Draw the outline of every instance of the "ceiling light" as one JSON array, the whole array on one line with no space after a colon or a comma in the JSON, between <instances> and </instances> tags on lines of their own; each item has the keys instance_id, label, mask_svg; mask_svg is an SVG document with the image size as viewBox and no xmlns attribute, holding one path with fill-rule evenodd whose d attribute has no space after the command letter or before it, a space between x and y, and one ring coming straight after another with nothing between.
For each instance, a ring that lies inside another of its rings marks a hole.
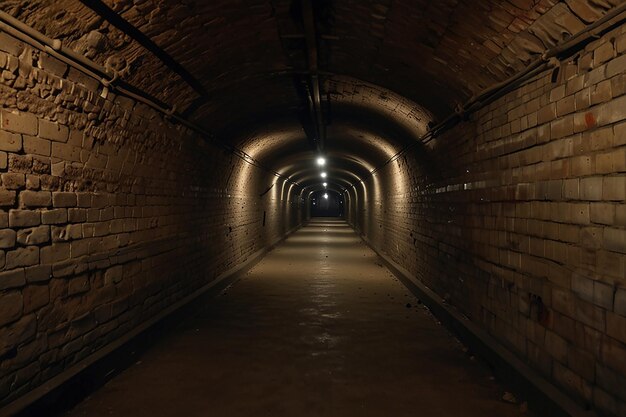
<instances>
[{"instance_id":1,"label":"ceiling light","mask_svg":"<svg viewBox=\"0 0 626 417\"><path fill-rule=\"evenodd\" d=\"M327 187L327 183L325 181L323 184L324 187Z\"/></svg>"},{"instance_id":2,"label":"ceiling light","mask_svg":"<svg viewBox=\"0 0 626 417\"><path fill-rule=\"evenodd\" d=\"M327 199L329 198L327 192L325 195L324 193L324 198Z\"/></svg>"},{"instance_id":3,"label":"ceiling light","mask_svg":"<svg viewBox=\"0 0 626 417\"><path fill-rule=\"evenodd\" d=\"M321 157L317 158L317 164L320 166L324 166L326 162L325 158Z\"/></svg>"},{"instance_id":4,"label":"ceiling light","mask_svg":"<svg viewBox=\"0 0 626 417\"><path fill-rule=\"evenodd\" d=\"M321 176L322 178L326 178L327 177L327 173L323 172L322 171Z\"/></svg>"}]
</instances>

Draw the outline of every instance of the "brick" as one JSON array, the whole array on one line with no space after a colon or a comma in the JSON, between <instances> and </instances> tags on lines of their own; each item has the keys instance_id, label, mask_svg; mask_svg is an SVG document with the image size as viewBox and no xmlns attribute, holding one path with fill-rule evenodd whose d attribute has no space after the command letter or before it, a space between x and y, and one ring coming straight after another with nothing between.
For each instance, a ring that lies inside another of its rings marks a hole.
<instances>
[{"instance_id":1,"label":"brick","mask_svg":"<svg viewBox=\"0 0 626 417\"><path fill-rule=\"evenodd\" d=\"M562 192L563 198L568 199L579 199L579 179L569 179L563 181L563 188Z\"/></svg>"},{"instance_id":2,"label":"brick","mask_svg":"<svg viewBox=\"0 0 626 417\"><path fill-rule=\"evenodd\" d=\"M589 204L570 204L570 219L572 223L579 224L590 224L590 215Z\"/></svg>"},{"instance_id":3,"label":"brick","mask_svg":"<svg viewBox=\"0 0 626 417\"><path fill-rule=\"evenodd\" d=\"M25 275L24 268L20 268L12 271L0 272L0 290L4 291L4 290L12 288L17 288L25 285L26 281Z\"/></svg>"},{"instance_id":4,"label":"brick","mask_svg":"<svg viewBox=\"0 0 626 417\"><path fill-rule=\"evenodd\" d=\"M11 228L17 227L21 227L38 226L41 222L41 217L39 211L23 210L9 210L9 224Z\"/></svg>"},{"instance_id":5,"label":"brick","mask_svg":"<svg viewBox=\"0 0 626 417\"><path fill-rule=\"evenodd\" d=\"M594 105L611 100L612 96L612 88L610 80L605 80L596 85L592 90L591 97L591 104Z\"/></svg>"},{"instance_id":6,"label":"brick","mask_svg":"<svg viewBox=\"0 0 626 417\"><path fill-rule=\"evenodd\" d=\"M590 175L595 173L595 164L596 166L595 156L584 155L586 156L579 156L571 158L570 162L572 170L572 175L577 176Z\"/></svg>"},{"instance_id":7,"label":"brick","mask_svg":"<svg viewBox=\"0 0 626 417\"><path fill-rule=\"evenodd\" d=\"M626 143L626 122L622 122L613 126L614 131L613 144L615 146L625 145Z\"/></svg>"},{"instance_id":8,"label":"brick","mask_svg":"<svg viewBox=\"0 0 626 417\"><path fill-rule=\"evenodd\" d=\"M77 197L75 193L67 192L55 192L52 194L53 206L56 207L75 207L77 204Z\"/></svg>"},{"instance_id":9,"label":"brick","mask_svg":"<svg viewBox=\"0 0 626 417\"><path fill-rule=\"evenodd\" d=\"M619 407L616 398L609 394L605 391L596 386L597 387L593 387L593 401L594 407L604 413L607 413L611 415L620 415Z\"/></svg>"},{"instance_id":10,"label":"brick","mask_svg":"<svg viewBox=\"0 0 626 417\"><path fill-rule=\"evenodd\" d=\"M69 145L62 143L52 143L52 156L58 158L62 159L68 162L81 162L81 148Z\"/></svg>"},{"instance_id":11,"label":"brick","mask_svg":"<svg viewBox=\"0 0 626 417\"><path fill-rule=\"evenodd\" d=\"M556 359L562 362L566 362L567 358L568 346L567 341L553 332L548 330L545 336L545 347L548 352Z\"/></svg>"},{"instance_id":12,"label":"brick","mask_svg":"<svg viewBox=\"0 0 626 417\"><path fill-rule=\"evenodd\" d=\"M614 307L613 309L616 313L626 317L626 288L617 288L616 290L614 302Z\"/></svg>"},{"instance_id":13,"label":"brick","mask_svg":"<svg viewBox=\"0 0 626 417\"><path fill-rule=\"evenodd\" d=\"M28 247L15 249L6 253L6 268L10 270L18 267L27 266L31 266L37 264L39 260L39 248L34 246L30 246Z\"/></svg>"},{"instance_id":14,"label":"brick","mask_svg":"<svg viewBox=\"0 0 626 417\"><path fill-rule=\"evenodd\" d=\"M52 275L51 266L44 264L32 266L24 269L24 272L26 280L29 284L34 283L41 283L50 280Z\"/></svg>"},{"instance_id":15,"label":"brick","mask_svg":"<svg viewBox=\"0 0 626 417\"><path fill-rule=\"evenodd\" d=\"M87 213L85 209L75 208L72 208L68 209L68 221L72 223L81 223L86 221L87 219Z\"/></svg>"},{"instance_id":16,"label":"brick","mask_svg":"<svg viewBox=\"0 0 626 417\"><path fill-rule=\"evenodd\" d=\"M21 318L23 309L23 298L20 292L13 291L13 292L4 293L0 293L0 327L8 324L18 320Z\"/></svg>"},{"instance_id":17,"label":"brick","mask_svg":"<svg viewBox=\"0 0 626 417\"><path fill-rule=\"evenodd\" d=\"M589 178L584 178L580 180L580 198L583 200L599 201L602 200L603 186L603 177L591 177Z\"/></svg>"},{"instance_id":18,"label":"brick","mask_svg":"<svg viewBox=\"0 0 626 417\"><path fill-rule=\"evenodd\" d=\"M615 226L626 226L626 205L620 204L615 206Z\"/></svg>"},{"instance_id":19,"label":"brick","mask_svg":"<svg viewBox=\"0 0 626 417\"><path fill-rule=\"evenodd\" d=\"M49 242L50 240L50 226L39 226L34 228L24 229L19 230L17 234L17 240L20 244L25 245L37 245Z\"/></svg>"},{"instance_id":20,"label":"brick","mask_svg":"<svg viewBox=\"0 0 626 417\"><path fill-rule=\"evenodd\" d=\"M572 95L562 99L557 102L557 116L560 117L574 112L575 108L575 97ZM609 87L610 89L610 82Z\"/></svg>"},{"instance_id":21,"label":"brick","mask_svg":"<svg viewBox=\"0 0 626 417\"><path fill-rule=\"evenodd\" d=\"M40 52L39 58L37 63L38 67L59 77L63 77L66 75L68 68L67 64L66 64L44 52Z\"/></svg>"},{"instance_id":22,"label":"brick","mask_svg":"<svg viewBox=\"0 0 626 417\"><path fill-rule=\"evenodd\" d=\"M41 212L42 223L47 225L58 224L62 224L68 222L68 214L67 209L63 208L57 208L59 209L47 210ZM69 220L73 222L75 220Z\"/></svg>"},{"instance_id":23,"label":"brick","mask_svg":"<svg viewBox=\"0 0 626 417\"><path fill-rule=\"evenodd\" d=\"M556 103L551 103L538 110L537 116L537 121L539 125L549 122L553 121L556 117Z\"/></svg>"},{"instance_id":24,"label":"brick","mask_svg":"<svg viewBox=\"0 0 626 417\"><path fill-rule=\"evenodd\" d=\"M576 373L580 375L585 379L591 381L595 380L595 371L596 359L594 355L582 349L577 348L571 345L568 350L568 366Z\"/></svg>"},{"instance_id":25,"label":"brick","mask_svg":"<svg viewBox=\"0 0 626 417\"><path fill-rule=\"evenodd\" d=\"M35 337L37 329L37 318L32 314L21 317L21 319L7 326L0 329L0 356L2 356L12 348L28 341Z\"/></svg>"},{"instance_id":26,"label":"brick","mask_svg":"<svg viewBox=\"0 0 626 417\"><path fill-rule=\"evenodd\" d=\"M6 110L0 110L0 128L15 133L21 133L29 135L36 135L38 127L37 118L35 115L25 112L10 112Z\"/></svg>"},{"instance_id":27,"label":"brick","mask_svg":"<svg viewBox=\"0 0 626 417\"><path fill-rule=\"evenodd\" d=\"M613 308L614 296L615 290L613 286L599 281L594 281L593 296L593 300L594 304L609 310Z\"/></svg>"},{"instance_id":28,"label":"brick","mask_svg":"<svg viewBox=\"0 0 626 417\"><path fill-rule=\"evenodd\" d=\"M593 301L594 293L594 281L591 279L579 273L574 273L572 276L571 285L572 291L579 297L584 300L589 301Z\"/></svg>"},{"instance_id":29,"label":"brick","mask_svg":"<svg viewBox=\"0 0 626 417\"><path fill-rule=\"evenodd\" d=\"M2 179L2 183L3 187L12 190L16 190L25 187L25 175L22 173L14 173L10 172L1 174L0 178Z\"/></svg>"},{"instance_id":30,"label":"brick","mask_svg":"<svg viewBox=\"0 0 626 417\"><path fill-rule=\"evenodd\" d=\"M594 112L598 125L603 126L611 123L615 123L620 121L626 119L626 94L594 108Z\"/></svg>"},{"instance_id":31,"label":"brick","mask_svg":"<svg viewBox=\"0 0 626 417\"><path fill-rule=\"evenodd\" d=\"M20 152L22 149L22 137L21 135L2 130L0 130L0 150L8 152Z\"/></svg>"},{"instance_id":32,"label":"brick","mask_svg":"<svg viewBox=\"0 0 626 417\"><path fill-rule=\"evenodd\" d=\"M3 249L7 249L12 248L15 246L16 240L16 233L14 230L8 229L3 229L1 230L0 231L0 248Z\"/></svg>"},{"instance_id":33,"label":"brick","mask_svg":"<svg viewBox=\"0 0 626 417\"><path fill-rule=\"evenodd\" d=\"M574 119L572 115L569 115L555 120L550 123L551 131L551 135L552 139L557 139L563 137L572 135L574 133L573 122Z\"/></svg>"},{"instance_id":34,"label":"brick","mask_svg":"<svg viewBox=\"0 0 626 417\"><path fill-rule=\"evenodd\" d=\"M0 206L5 207L9 206L13 206L15 204L16 196L16 192L11 190L0 188Z\"/></svg>"},{"instance_id":35,"label":"brick","mask_svg":"<svg viewBox=\"0 0 626 417\"><path fill-rule=\"evenodd\" d=\"M0 50L8 53L14 56L20 56L24 50L25 44L21 41L17 39L5 32L0 32Z\"/></svg>"},{"instance_id":36,"label":"brick","mask_svg":"<svg viewBox=\"0 0 626 417\"><path fill-rule=\"evenodd\" d=\"M612 225L615 223L616 215L616 208L614 204L604 203L594 203L590 205L590 218L593 223L608 225Z\"/></svg>"},{"instance_id":37,"label":"brick","mask_svg":"<svg viewBox=\"0 0 626 417\"><path fill-rule=\"evenodd\" d=\"M43 156L51 156L51 143L49 140L31 136L25 135L23 137L23 144L24 152Z\"/></svg>"},{"instance_id":38,"label":"brick","mask_svg":"<svg viewBox=\"0 0 626 417\"><path fill-rule=\"evenodd\" d=\"M603 200L614 201L622 201L626 200L626 176L614 176L610 177L603 177L603 184L602 188L603 192L602 196Z\"/></svg>"},{"instance_id":39,"label":"brick","mask_svg":"<svg viewBox=\"0 0 626 417\"><path fill-rule=\"evenodd\" d=\"M626 73L626 55L621 55L607 64L606 69L606 78L608 79L620 74Z\"/></svg>"},{"instance_id":40,"label":"brick","mask_svg":"<svg viewBox=\"0 0 626 417\"><path fill-rule=\"evenodd\" d=\"M20 203L22 207L48 207L52 205L52 199L51 192L47 191L33 191L27 190L20 193Z\"/></svg>"},{"instance_id":41,"label":"brick","mask_svg":"<svg viewBox=\"0 0 626 417\"><path fill-rule=\"evenodd\" d=\"M24 314L28 314L37 310L45 306L49 303L50 299L49 287L46 285L29 285L23 289Z\"/></svg>"},{"instance_id":42,"label":"brick","mask_svg":"<svg viewBox=\"0 0 626 417\"><path fill-rule=\"evenodd\" d=\"M70 244L63 242L64 243L58 242L60 243L53 243L52 245L43 247L41 249L41 262L45 264L50 264L67 260L70 258Z\"/></svg>"},{"instance_id":43,"label":"brick","mask_svg":"<svg viewBox=\"0 0 626 417\"><path fill-rule=\"evenodd\" d=\"M42 138L49 139L58 142L67 142L69 135L69 127L53 122L48 121L43 119L39 119L39 136Z\"/></svg>"},{"instance_id":44,"label":"brick","mask_svg":"<svg viewBox=\"0 0 626 417\"><path fill-rule=\"evenodd\" d=\"M611 312L607 312L606 314L607 334L612 337L622 342L622 343L626 343L626 317L615 314Z\"/></svg>"},{"instance_id":45,"label":"brick","mask_svg":"<svg viewBox=\"0 0 626 417\"><path fill-rule=\"evenodd\" d=\"M582 300L577 300L574 304L575 309L575 313L574 318L579 321L600 331L604 331L606 319L605 318L605 310L591 303L586 302Z\"/></svg>"},{"instance_id":46,"label":"brick","mask_svg":"<svg viewBox=\"0 0 626 417\"><path fill-rule=\"evenodd\" d=\"M564 98L565 96L566 90L566 86L564 85L559 85L551 90L550 95L550 102L552 103L557 102Z\"/></svg>"},{"instance_id":47,"label":"brick","mask_svg":"<svg viewBox=\"0 0 626 417\"><path fill-rule=\"evenodd\" d=\"M622 253L626 253L626 230L607 227L604 228L603 247L608 250Z\"/></svg>"},{"instance_id":48,"label":"brick","mask_svg":"<svg viewBox=\"0 0 626 417\"><path fill-rule=\"evenodd\" d=\"M596 358L596 381L599 386L608 391L621 397L626 398L626 377L600 364Z\"/></svg>"}]
</instances>

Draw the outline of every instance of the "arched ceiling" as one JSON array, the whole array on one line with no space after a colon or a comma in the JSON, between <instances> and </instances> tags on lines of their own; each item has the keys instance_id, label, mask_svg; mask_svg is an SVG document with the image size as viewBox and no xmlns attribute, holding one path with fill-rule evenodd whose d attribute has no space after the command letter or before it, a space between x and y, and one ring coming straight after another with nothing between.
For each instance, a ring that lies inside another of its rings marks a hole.
<instances>
[{"instance_id":1,"label":"arched ceiling","mask_svg":"<svg viewBox=\"0 0 626 417\"><path fill-rule=\"evenodd\" d=\"M426 132L428 123L442 119L468 98L519 70L546 49L577 32L625 0L177 0L3 0L0 8L27 24L109 68L117 70L121 78L180 110L191 120L211 130L282 175L307 186L319 181L319 170L314 161L320 151L328 157L328 172L338 184L353 183ZM115 18L101 16L97 4L109 9ZM165 54L182 72L162 58Z\"/></svg>"}]
</instances>

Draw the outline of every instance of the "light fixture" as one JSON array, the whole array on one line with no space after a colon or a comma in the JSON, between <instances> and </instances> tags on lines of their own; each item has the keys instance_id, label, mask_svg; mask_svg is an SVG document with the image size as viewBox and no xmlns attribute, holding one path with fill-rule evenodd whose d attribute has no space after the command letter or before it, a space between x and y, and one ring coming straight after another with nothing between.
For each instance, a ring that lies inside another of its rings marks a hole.
<instances>
[{"instance_id":1,"label":"light fixture","mask_svg":"<svg viewBox=\"0 0 626 417\"><path fill-rule=\"evenodd\" d=\"M327 177L327 173L326 172L322 172L321 175L322 178L326 178Z\"/></svg>"},{"instance_id":2,"label":"light fixture","mask_svg":"<svg viewBox=\"0 0 626 417\"><path fill-rule=\"evenodd\" d=\"M329 198L327 193L325 193L324 196L325 199L328 199Z\"/></svg>"},{"instance_id":3,"label":"light fixture","mask_svg":"<svg viewBox=\"0 0 626 417\"><path fill-rule=\"evenodd\" d=\"M317 158L317 164L320 166L324 166L326 162L325 158L321 157Z\"/></svg>"},{"instance_id":4,"label":"light fixture","mask_svg":"<svg viewBox=\"0 0 626 417\"><path fill-rule=\"evenodd\" d=\"M325 181L323 184L324 187L327 187L327 183Z\"/></svg>"}]
</instances>

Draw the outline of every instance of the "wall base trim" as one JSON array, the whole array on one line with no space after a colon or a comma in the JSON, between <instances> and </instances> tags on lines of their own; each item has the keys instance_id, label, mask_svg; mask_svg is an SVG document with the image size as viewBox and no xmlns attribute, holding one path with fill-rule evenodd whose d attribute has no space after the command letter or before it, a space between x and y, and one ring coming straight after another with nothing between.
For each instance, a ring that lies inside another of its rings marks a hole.
<instances>
[{"instance_id":1,"label":"wall base trim","mask_svg":"<svg viewBox=\"0 0 626 417\"><path fill-rule=\"evenodd\" d=\"M491 366L495 375L523 397L528 403L530 409L542 416L598 417L594 410L587 410L581 405L539 374L485 331L447 304L437 294L427 287L408 271L379 250L363 235L355 228L362 239L381 259L385 265L437 318L448 329L469 347L471 351Z\"/></svg>"},{"instance_id":2,"label":"wall base trim","mask_svg":"<svg viewBox=\"0 0 626 417\"><path fill-rule=\"evenodd\" d=\"M135 362L140 355L151 346L153 342L178 323L180 319L192 314L199 306L195 304L203 297L212 296L238 281L242 275L253 267L269 252L300 228L302 224L295 227L268 246L255 252L244 262L222 273L212 281L161 312L156 316L140 325L115 341L110 343L51 379L0 409L0 417L9 417L52 416L57 415L76 405L88 395Z\"/></svg>"}]
</instances>

